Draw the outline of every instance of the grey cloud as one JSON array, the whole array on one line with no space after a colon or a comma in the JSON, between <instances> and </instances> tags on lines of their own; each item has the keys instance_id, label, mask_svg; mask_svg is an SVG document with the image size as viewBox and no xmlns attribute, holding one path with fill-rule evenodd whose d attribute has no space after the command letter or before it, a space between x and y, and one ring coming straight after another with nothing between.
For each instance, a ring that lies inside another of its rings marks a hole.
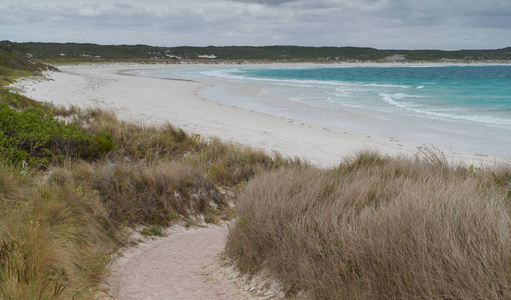
<instances>
[{"instance_id":1,"label":"grey cloud","mask_svg":"<svg viewBox=\"0 0 511 300\"><path fill-rule=\"evenodd\" d=\"M16 41L66 41L108 43L143 43L155 45L257 45L290 44L316 46L366 46L380 48L434 48L447 49L470 48L495 48L508 46L505 41L511 41L511 1L491 0L430 0L426 1L406 0L187 0L146 0L142 1L126 0L79 1L75 0L18 0L0 4L0 39L10 39Z\"/></svg>"},{"instance_id":2,"label":"grey cloud","mask_svg":"<svg viewBox=\"0 0 511 300\"><path fill-rule=\"evenodd\" d=\"M233 0L236 2L254 3L261 4L276 5L274 6L280 5L285 3L289 3L298 1L300 0Z\"/></svg>"}]
</instances>

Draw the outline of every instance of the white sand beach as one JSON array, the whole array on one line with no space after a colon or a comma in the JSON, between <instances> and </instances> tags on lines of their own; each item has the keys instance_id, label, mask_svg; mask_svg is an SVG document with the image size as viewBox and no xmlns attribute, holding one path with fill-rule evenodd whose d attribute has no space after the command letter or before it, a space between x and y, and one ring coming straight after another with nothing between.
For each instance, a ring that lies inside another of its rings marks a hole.
<instances>
[{"instance_id":1,"label":"white sand beach","mask_svg":"<svg viewBox=\"0 0 511 300\"><path fill-rule=\"evenodd\" d=\"M135 65L112 64L108 65L93 65L59 66L60 72L50 72L45 75L53 80L47 81L25 79L16 84L28 96L37 100L51 102L58 105L77 105L81 107L100 107L114 110L120 118L146 124L162 124L168 122L185 130L206 137L215 136L227 141L248 145L271 152L276 151L286 156L304 158L316 165L323 167L332 167L338 163L346 156L363 149L374 149L390 155L415 155L422 143L399 140L383 136L371 136L316 124L301 122L246 110L233 106L218 103L199 95L199 91L207 87L207 83L180 80L140 77L122 74L128 70L193 67L197 65ZM451 160L478 164L494 162L492 158L484 157L476 154L464 153L449 149L442 149ZM341 116L347 119L364 117L346 113Z\"/></svg>"}]
</instances>

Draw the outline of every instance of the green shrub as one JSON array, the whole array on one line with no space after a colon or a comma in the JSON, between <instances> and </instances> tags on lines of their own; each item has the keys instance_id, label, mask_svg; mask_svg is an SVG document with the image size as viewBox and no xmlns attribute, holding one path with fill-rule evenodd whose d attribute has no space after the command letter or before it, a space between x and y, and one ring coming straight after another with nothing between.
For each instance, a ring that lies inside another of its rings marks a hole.
<instances>
[{"instance_id":1,"label":"green shrub","mask_svg":"<svg viewBox=\"0 0 511 300\"><path fill-rule=\"evenodd\" d=\"M104 132L99 134L91 137L91 153L98 155L103 155L109 152L115 148L116 147L116 143L114 142L112 134Z\"/></svg>"},{"instance_id":2,"label":"green shrub","mask_svg":"<svg viewBox=\"0 0 511 300\"><path fill-rule=\"evenodd\" d=\"M61 121L57 120L51 115L44 112L40 109L31 107L18 111L11 108L5 103L0 103L0 156L7 162L16 165L21 165L24 160L31 166L39 167L51 163L61 161L68 157L85 157L89 154L90 137L83 132L77 129L76 126L68 125Z\"/></svg>"}]
</instances>

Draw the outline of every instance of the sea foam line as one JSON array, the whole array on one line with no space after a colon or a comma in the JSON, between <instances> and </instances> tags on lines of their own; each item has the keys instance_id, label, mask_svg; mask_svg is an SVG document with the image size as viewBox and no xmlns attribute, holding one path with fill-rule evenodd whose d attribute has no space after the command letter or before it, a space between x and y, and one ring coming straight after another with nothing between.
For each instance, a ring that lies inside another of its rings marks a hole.
<instances>
[{"instance_id":1,"label":"sea foam line","mask_svg":"<svg viewBox=\"0 0 511 300\"><path fill-rule=\"evenodd\" d=\"M387 103L396 107L404 109L418 114L422 114L439 119L444 119L469 121L473 122L480 123L490 126L502 128L510 128L507 126L511 126L511 119L505 119L489 116L481 116L457 114L452 114L437 112L425 109L423 106L408 102L399 102L394 99L403 99L409 97L416 98L421 96L408 95L400 93L394 94L389 94L381 93L382 100ZM422 108L417 108L419 106Z\"/></svg>"}]
</instances>

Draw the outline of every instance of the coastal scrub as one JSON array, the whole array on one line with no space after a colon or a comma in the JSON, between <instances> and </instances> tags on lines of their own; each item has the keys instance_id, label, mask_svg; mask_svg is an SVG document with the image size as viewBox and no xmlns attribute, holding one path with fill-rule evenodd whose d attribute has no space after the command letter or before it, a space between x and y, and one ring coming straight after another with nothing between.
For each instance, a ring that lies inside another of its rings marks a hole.
<instances>
[{"instance_id":1,"label":"coastal scrub","mask_svg":"<svg viewBox=\"0 0 511 300\"><path fill-rule=\"evenodd\" d=\"M53 115L46 113L40 109L31 107L18 111L9 107L7 103L0 103L0 155L2 160L8 163L21 166L22 162L38 167L63 160L67 157L83 157L88 155L90 141L89 136L75 127L77 126L67 125L61 121L54 119Z\"/></svg>"}]
</instances>

